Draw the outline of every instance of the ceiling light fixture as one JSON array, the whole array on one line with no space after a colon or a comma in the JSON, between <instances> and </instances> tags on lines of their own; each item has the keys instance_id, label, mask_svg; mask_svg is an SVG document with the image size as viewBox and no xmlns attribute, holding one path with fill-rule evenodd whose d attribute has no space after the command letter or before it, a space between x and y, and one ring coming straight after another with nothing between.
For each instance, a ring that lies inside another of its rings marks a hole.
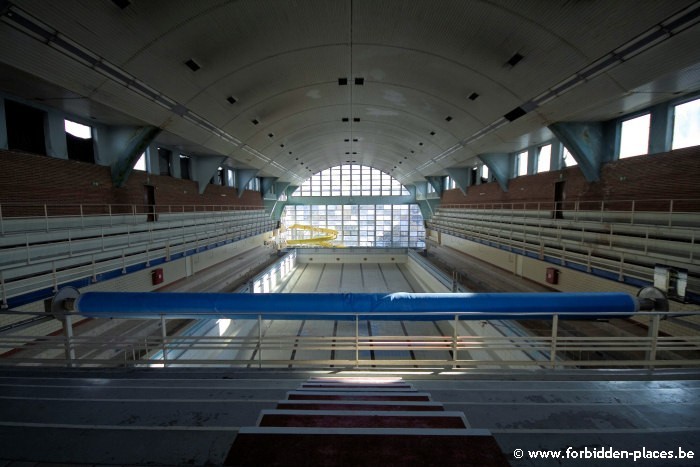
<instances>
[{"instance_id":1,"label":"ceiling light fixture","mask_svg":"<svg viewBox=\"0 0 700 467\"><path fill-rule=\"evenodd\" d=\"M232 96L229 96L225 99L231 104L235 104L237 101L237 99Z\"/></svg>"}]
</instances>

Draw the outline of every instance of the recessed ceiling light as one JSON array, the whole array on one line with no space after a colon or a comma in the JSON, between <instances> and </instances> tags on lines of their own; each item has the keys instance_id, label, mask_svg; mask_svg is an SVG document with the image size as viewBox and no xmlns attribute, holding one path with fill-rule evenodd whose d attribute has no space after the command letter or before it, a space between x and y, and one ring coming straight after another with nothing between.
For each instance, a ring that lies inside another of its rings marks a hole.
<instances>
[{"instance_id":1,"label":"recessed ceiling light","mask_svg":"<svg viewBox=\"0 0 700 467\"><path fill-rule=\"evenodd\" d=\"M268 136L270 138L274 138L274 134L273 133L269 133Z\"/></svg>"},{"instance_id":2,"label":"recessed ceiling light","mask_svg":"<svg viewBox=\"0 0 700 467\"><path fill-rule=\"evenodd\" d=\"M344 138L344 142L349 142L350 141L349 138L346 138L345 140Z\"/></svg>"},{"instance_id":3,"label":"recessed ceiling light","mask_svg":"<svg viewBox=\"0 0 700 467\"><path fill-rule=\"evenodd\" d=\"M355 142L358 142L358 138L353 138L354 143Z\"/></svg>"},{"instance_id":4,"label":"recessed ceiling light","mask_svg":"<svg viewBox=\"0 0 700 467\"><path fill-rule=\"evenodd\" d=\"M364 85L364 78L362 77L356 77L355 80L355 85Z\"/></svg>"},{"instance_id":5,"label":"recessed ceiling light","mask_svg":"<svg viewBox=\"0 0 700 467\"><path fill-rule=\"evenodd\" d=\"M251 121L254 125L258 125L259 124L259 120L255 119L252 119Z\"/></svg>"},{"instance_id":6,"label":"recessed ceiling light","mask_svg":"<svg viewBox=\"0 0 700 467\"><path fill-rule=\"evenodd\" d=\"M418 143L420 147L421 146L423 145L423 142L420 142Z\"/></svg>"},{"instance_id":7,"label":"recessed ceiling light","mask_svg":"<svg viewBox=\"0 0 700 467\"><path fill-rule=\"evenodd\" d=\"M342 122L349 122L349 118L348 117L344 117L343 119L342 117Z\"/></svg>"},{"instance_id":8,"label":"recessed ceiling light","mask_svg":"<svg viewBox=\"0 0 700 467\"><path fill-rule=\"evenodd\" d=\"M285 145L284 144L280 144L280 147L283 148L284 148Z\"/></svg>"},{"instance_id":9,"label":"recessed ceiling light","mask_svg":"<svg viewBox=\"0 0 700 467\"><path fill-rule=\"evenodd\" d=\"M352 119L354 120L352 121L356 122L360 122L360 118L356 117Z\"/></svg>"},{"instance_id":10,"label":"recessed ceiling light","mask_svg":"<svg viewBox=\"0 0 700 467\"><path fill-rule=\"evenodd\" d=\"M348 83L348 79L346 78L338 78L338 85L343 86L347 85Z\"/></svg>"},{"instance_id":11,"label":"recessed ceiling light","mask_svg":"<svg viewBox=\"0 0 700 467\"><path fill-rule=\"evenodd\" d=\"M202 67L192 59L190 59L185 62L185 65L190 68L194 73Z\"/></svg>"},{"instance_id":12,"label":"recessed ceiling light","mask_svg":"<svg viewBox=\"0 0 700 467\"><path fill-rule=\"evenodd\" d=\"M448 116L444 119L448 122L450 122L453 118L450 116Z\"/></svg>"},{"instance_id":13,"label":"recessed ceiling light","mask_svg":"<svg viewBox=\"0 0 700 467\"><path fill-rule=\"evenodd\" d=\"M435 131L431 131L430 134L432 136L434 136L436 134Z\"/></svg>"},{"instance_id":14,"label":"recessed ceiling light","mask_svg":"<svg viewBox=\"0 0 700 467\"><path fill-rule=\"evenodd\" d=\"M479 96L479 94L475 92L474 92L467 98L470 100L475 101Z\"/></svg>"},{"instance_id":15,"label":"recessed ceiling light","mask_svg":"<svg viewBox=\"0 0 700 467\"><path fill-rule=\"evenodd\" d=\"M225 99L231 104L235 104L237 101L233 96L229 96Z\"/></svg>"}]
</instances>

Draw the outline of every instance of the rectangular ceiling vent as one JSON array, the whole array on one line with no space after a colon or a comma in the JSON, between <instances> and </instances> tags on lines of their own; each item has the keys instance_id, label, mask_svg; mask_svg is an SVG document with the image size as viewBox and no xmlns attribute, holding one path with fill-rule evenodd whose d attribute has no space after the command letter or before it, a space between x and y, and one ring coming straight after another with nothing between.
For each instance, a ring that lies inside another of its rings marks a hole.
<instances>
[{"instance_id":1,"label":"rectangular ceiling vent","mask_svg":"<svg viewBox=\"0 0 700 467\"><path fill-rule=\"evenodd\" d=\"M348 79L346 78L338 78L338 85L340 86L344 86L348 84Z\"/></svg>"},{"instance_id":2,"label":"rectangular ceiling vent","mask_svg":"<svg viewBox=\"0 0 700 467\"><path fill-rule=\"evenodd\" d=\"M354 119L353 117L353 122L360 122L360 118L356 117Z\"/></svg>"},{"instance_id":3,"label":"rectangular ceiling vent","mask_svg":"<svg viewBox=\"0 0 700 467\"><path fill-rule=\"evenodd\" d=\"M364 85L364 78L362 77L356 77L355 80L355 85L359 85L360 86Z\"/></svg>"},{"instance_id":4,"label":"rectangular ceiling vent","mask_svg":"<svg viewBox=\"0 0 700 467\"><path fill-rule=\"evenodd\" d=\"M504 118L511 122L523 116L528 112L521 107L516 107L516 108L512 110L504 115Z\"/></svg>"},{"instance_id":5,"label":"rectangular ceiling vent","mask_svg":"<svg viewBox=\"0 0 700 467\"><path fill-rule=\"evenodd\" d=\"M201 67L201 66L192 59L190 59L185 62L185 65L189 68L194 72L198 71Z\"/></svg>"},{"instance_id":6,"label":"rectangular ceiling vent","mask_svg":"<svg viewBox=\"0 0 700 467\"><path fill-rule=\"evenodd\" d=\"M519 53L515 53L507 62L507 66L513 67L521 61L524 57L524 56Z\"/></svg>"}]
</instances>

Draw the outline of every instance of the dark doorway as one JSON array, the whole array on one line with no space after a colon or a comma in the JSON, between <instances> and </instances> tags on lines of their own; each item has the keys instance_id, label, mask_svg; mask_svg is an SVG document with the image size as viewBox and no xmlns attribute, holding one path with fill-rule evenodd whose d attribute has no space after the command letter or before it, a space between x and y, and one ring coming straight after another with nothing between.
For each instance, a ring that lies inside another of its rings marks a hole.
<instances>
[{"instance_id":1,"label":"dark doorway","mask_svg":"<svg viewBox=\"0 0 700 467\"><path fill-rule=\"evenodd\" d=\"M157 220L155 208L155 187L150 185L144 185L144 197L145 211L147 215L147 222L153 222Z\"/></svg>"},{"instance_id":2,"label":"dark doorway","mask_svg":"<svg viewBox=\"0 0 700 467\"><path fill-rule=\"evenodd\" d=\"M563 210L564 208L563 203L565 199L565 181L560 181L555 183L555 191L554 196L555 206L553 216L554 219L563 219Z\"/></svg>"}]
</instances>

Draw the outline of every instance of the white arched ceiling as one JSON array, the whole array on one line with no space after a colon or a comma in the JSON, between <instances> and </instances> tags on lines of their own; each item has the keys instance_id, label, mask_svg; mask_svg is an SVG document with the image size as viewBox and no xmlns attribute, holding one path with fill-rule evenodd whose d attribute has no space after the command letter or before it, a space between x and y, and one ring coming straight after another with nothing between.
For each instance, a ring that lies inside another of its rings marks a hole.
<instances>
[{"instance_id":1,"label":"white arched ceiling","mask_svg":"<svg viewBox=\"0 0 700 467\"><path fill-rule=\"evenodd\" d=\"M509 152L552 138L546 125L559 121L604 120L700 89L696 43L700 43L699 2L688 0L532 0L528 1L426 0L162 0L38 2L34 0L0 1L0 90L105 123L156 125L164 130L158 140L190 153L227 155L236 166L257 169L259 174L298 184L309 175L349 160L383 170L405 184L446 173L444 168L473 166L479 153ZM612 52L660 28L661 23L673 33L644 46L645 50L541 103L537 99ZM161 97L161 104L62 49L56 38L64 40ZM530 112L511 123L502 117L521 105ZM202 68L193 72L184 63L192 58ZM26 25L26 21L47 32L45 37ZM507 64L517 53L523 57L516 65ZM677 31L672 17L684 18ZM339 85L339 77L348 79L348 85Z\"/></svg>"}]
</instances>

